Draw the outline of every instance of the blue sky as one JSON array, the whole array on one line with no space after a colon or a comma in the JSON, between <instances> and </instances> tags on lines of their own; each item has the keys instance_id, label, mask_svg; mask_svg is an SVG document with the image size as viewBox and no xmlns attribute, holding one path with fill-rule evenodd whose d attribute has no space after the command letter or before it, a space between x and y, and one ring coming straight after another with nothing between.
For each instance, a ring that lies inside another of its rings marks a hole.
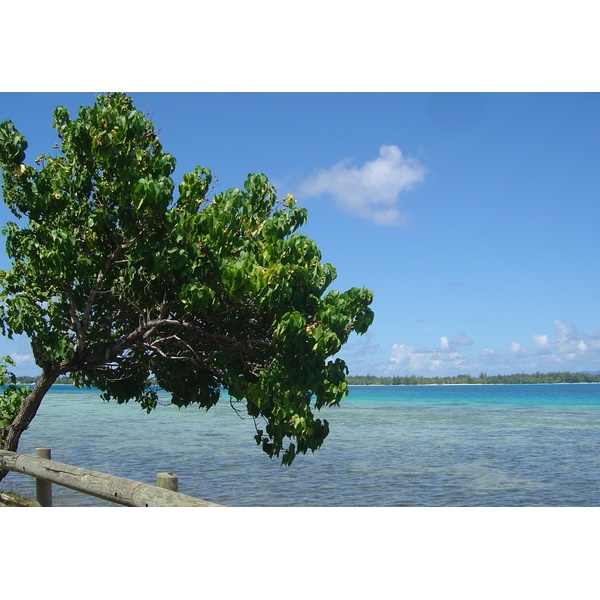
<instances>
[{"instance_id":1,"label":"blue sky","mask_svg":"<svg viewBox=\"0 0 600 600\"><path fill-rule=\"evenodd\" d=\"M317 241L325 260L337 268L336 290L361 285L373 289L375 320L366 336L354 336L341 353L353 374L398 375L413 374L440 375L600 369L600 284L597 267L600 257L600 167L600 94L572 93L289 93L132 93L137 108L146 110L159 130L163 147L177 158L176 180L198 164L211 168L219 190L240 186L249 172L263 172L274 182L281 196L291 192L309 212L309 223L302 231ZM10 118L29 141L28 163L57 141L50 125L54 107L62 103L74 113L80 105L93 103L94 93L0 93L0 120ZM24 339L13 343L1 339L0 354L10 353L19 361L18 374L37 373ZM0 207L1 223L12 217L4 205ZM0 268L9 266L2 246Z\"/></svg>"}]
</instances>

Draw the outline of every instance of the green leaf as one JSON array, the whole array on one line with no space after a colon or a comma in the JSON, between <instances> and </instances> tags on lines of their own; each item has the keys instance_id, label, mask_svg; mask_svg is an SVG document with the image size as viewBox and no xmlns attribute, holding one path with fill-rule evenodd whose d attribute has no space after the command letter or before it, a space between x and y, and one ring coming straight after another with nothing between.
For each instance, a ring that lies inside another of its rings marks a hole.
<instances>
[{"instance_id":1,"label":"green leaf","mask_svg":"<svg viewBox=\"0 0 600 600\"><path fill-rule=\"evenodd\" d=\"M307 219L307 212L289 195L278 203L276 191L264 174L249 174L241 188L233 187L212 196L210 170L200 166L183 176L174 198L175 157L164 151L151 121L134 107L131 97L119 93L98 96L93 106L82 107L74 119L63 106L54 111L54 127L60 138L56 150L42 156L37 168L24 165L27 142L10 121L0 123L0 158L4 201L20 220L3 228L11 268L0 275L0 325L7 336L24 333L33 339L37 362L53 372L71 373L76 382L97 387L105 398L121 403L133 400L150 413L157 404L155 384L170 395L177 406L197 405L207 410L217 402L223 387L245 405L248 415L257 422L255 441L270 457L280 457L283 464L291 464L297 455L318 449L329 433L329 424L314 417L316 410L339 403L347 392L345 363L331 360L353 332L364 334L373 320L371 292L356 288L343 292L326 292L336 275L334 267L324 263L316 243L298 231ZM17 396L5 397L2 414L13 415Z\"/></svg>"}]
</instances>

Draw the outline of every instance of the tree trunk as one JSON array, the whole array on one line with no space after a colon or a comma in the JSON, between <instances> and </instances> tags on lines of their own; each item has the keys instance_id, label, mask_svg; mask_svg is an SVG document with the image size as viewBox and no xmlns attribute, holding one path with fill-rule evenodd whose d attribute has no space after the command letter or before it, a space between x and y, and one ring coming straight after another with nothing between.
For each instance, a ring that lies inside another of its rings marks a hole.
<instances>
[{"instance_id":1,"label":"tree trunk","mask_svg":"<svg viewBox=\"0 0 600 600\"><path fill-rule=\"evenodd\" d=\"M4 429L4 437L1 449L17 452L19 441L22 434L29 426L36 414L46 393L61 373L60 365L52 365L42 371L41 375L35 384L32 390L26 397L17 416L9 426ZM0 482L7 475L8 471L4 470L0 470Z\"/></svg>"}]
</instances>

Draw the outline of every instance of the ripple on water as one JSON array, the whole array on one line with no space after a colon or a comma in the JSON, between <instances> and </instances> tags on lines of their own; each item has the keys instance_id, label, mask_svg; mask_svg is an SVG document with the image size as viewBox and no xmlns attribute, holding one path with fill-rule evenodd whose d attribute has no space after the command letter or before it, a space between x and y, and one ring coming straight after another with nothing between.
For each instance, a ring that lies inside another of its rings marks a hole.
<instances>
[{"instance_id":1,"label":"ripple on water","mask_svg":"<svg viewBox=\"0 0 600 600\"><path fill-rule=\"evenodd\" d=\"M331 425L331 434L317 454L299 457L290 469L265 456L253 441L253 421L239 419L226 402L208 411L159 406L155 414L147 415L137 406L102 403L94 392L51 390L30 429L23 435L20 451L33 452L34 447L51 446L55 460L152 483L159 471L172 471L180 477L180 491L218 503L237 506L600 506L600 454L597 447L600 431L600 386L554 386L549 397L545 386L465 386L455 388L354 390L343 407L324 412ZM56 505L106 506L111 504L54 485L54 496ZM11 473L2 486L34 497L35 480Z\"/></svg>"}]
</instances>

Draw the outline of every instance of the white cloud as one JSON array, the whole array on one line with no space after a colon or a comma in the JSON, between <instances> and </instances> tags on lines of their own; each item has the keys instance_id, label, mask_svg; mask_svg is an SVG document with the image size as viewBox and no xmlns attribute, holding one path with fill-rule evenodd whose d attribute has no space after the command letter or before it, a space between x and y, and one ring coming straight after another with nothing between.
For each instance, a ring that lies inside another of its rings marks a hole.
<instances>
[{"instance_id":1,"label":"white cloud","mask_svg":"<svg viewBox=\"0 0 600 600\"><path fill-rule=\"evenodd\" d=\"M444 374L450 372L454 372L464 367L464 360L460 353L450 351L447 338L443 337L441 340L441 348L436 350L422 349L416 349L408 345L402 344L394 344L392 347L392 353L388 370L397 374L416 374L431 373Z\"/></svg>"},{"instance_id":2,"label":"white cloud","mask_svg":"<svg viewBox=\"0 0 600 600\"><path fill-rule=\"evenodd\" d=\"M503 365L512 372L534 372L539 371L544 372L556 370L575 372L589 370L597 370L600 363L600 332L581 332L575 327L558 320L554 322L555 330L554 338L547 334L535 334L531 336L531 347L525 347L515 340L511 343Z\"/></svg>"},{"instance_id":3,"label":"white cloud","mask_svg":"<svg viewBox=\"0 0 600 600\"><path fill-rule=\"evenodd\" d=\"M8 370L19 376L33 376L39 373L39 368L36 364L31 349L29 339L23 335L16 335L11 339L4 336L0 336L0 356L10 356L16 365Z\"/></svg>"},{"instance_id":4,"label":"white cloud","mask_svg":"<svg viewBox=\"0 0 600 600\"><path fill-rule=\"evenodd\" d=\"M522 346L519 342L514 341L510 343L509 352L512 354L517 354L522 353L524 352L524 348Z\"/></svg>"},{"instance_id":5,"label":"white cloud","mask_svg":"<svg viewBox=\"0 0 600 600\"><path fill-rule=\"evenodd\" d=\"M533 335L532 338L533 343L536 349L543 351L548 348L550 344L549 339L547 335Z\"/></svg>"},{"instance_id":6,"label":"white cloud","mask_svg":"<svg viewBox=\"0 0 600 600\"><path fill-rule=\"evenodd\" d=\"M34 364L34 358L32 353L23 353L15 352L10 355L12 360L15 362L15 365L23 365L24 363L27 365Z\"/></svg>"},{"instance_id":7,"label":"white cloud","mask_svg":"<svg viewBox=\"0 0 600 600\"><path fill-rule=\"evenodd\" d=\"M462 346L468 346L473 345L474 342L467 336L463 333L453 336L450 340L447 336L442 336L440 342L440 347L442 351L455 351L457 347Z\"/></svg>"},{"instance_id":8,"label":"white cloud","mask_svg":"<svg viewBox=\"0 0 600 600\"><path fill-rule=\"evenodd\" d=\"M424 167L415 159L404 157L400 149L394 145L380 146L379 157L371 161L367 161L360 167L352 167L347 159L328 169L319 169L299 186L299 196L314 197L329 193L340 208L349 213L380 225L397 226L405 224L406 218L400 209L400 193L411 189L417 183L423 180L425 173Z\"/></svg>"},{"instance_id":9,"label":"white cloud","mask_svg":"<svg viewBox=\"0 0 600 600\"><path fill-rule=\"evenodd\" d=\"M489 374L504 374L526 372L530 373L556 371L596 371L600 362L600 332L583 332L561 321L555 321L555 335L537 334L531 336L531 343L527 346L513 340L505 351L487 347L481 351L470 348L476 344L464 334L450 338L443 336L440 340L440 347L436 349L424 348L416 349L409 345L400 343L392 345L387 374L418 375L454 375L460 373L478 374L483 371Z\"/></svg>"},{"instance_id":10,"label":"white cloud","mask_svg":"<svg viewBox=\"0 0 600 600\"><path fill-rule=\"evenodd\" d=\"M554 322L555 328L555 337L552 341L547 334L533 335L532 340L535 351L539 354L546 356L548 360L557 363L567 363L577 361L594 356L598 357L600 353L600 332L581 332L575 327L567 324L559 320Z\"/></svg>"}]
</instances>

